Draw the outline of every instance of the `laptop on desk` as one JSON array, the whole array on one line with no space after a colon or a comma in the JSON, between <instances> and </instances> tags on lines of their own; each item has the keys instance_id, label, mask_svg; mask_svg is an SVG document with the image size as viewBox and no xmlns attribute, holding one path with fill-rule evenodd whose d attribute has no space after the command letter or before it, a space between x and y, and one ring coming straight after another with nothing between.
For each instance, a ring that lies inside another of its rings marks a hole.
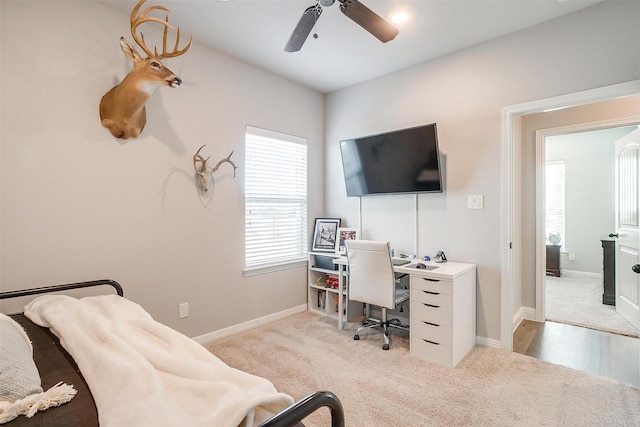
<instances>
[{"instance_id":1,"label":"laptop on desk","mask_svg":"<svg viewBox=\"0 0 640 427\"><path fill-rule=\"evenodd\" d=\"M411 262L409 259L399 258L392 258L393 265L396 266L400 266L408 264Z\"/></svg>"}]
</instances>

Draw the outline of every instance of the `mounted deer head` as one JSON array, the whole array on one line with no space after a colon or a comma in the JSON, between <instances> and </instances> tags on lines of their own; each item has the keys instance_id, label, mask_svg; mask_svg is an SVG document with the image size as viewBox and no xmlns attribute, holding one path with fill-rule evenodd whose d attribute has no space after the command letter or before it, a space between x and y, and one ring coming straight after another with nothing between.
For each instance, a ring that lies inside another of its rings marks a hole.
<instances>
[{"instance_id":1,"label":"mounted deer head","mask_svg":"<svg viewBox=\"0 0 640 427\"><path fill-rule=\"evenodd\" d=\"M208 186L211 176L211 174L218 170L223 163L228 163L232 165L234 169L234 178L236 175L237 166L230 159L233 153L233 151L225 158L221 160L212 168L207 165L207 163L210 157L205 158L199 153L206 144L203 144L193 156L193 163L196 174L197 183L202 192L206 194L208 191Z\"/></svg>"},{"instance_id":2,"label":"mounted deer head","mask_svg":"<svg viewBox=\"0 0 640 427\"><path fill-rule=\"evenodd\" d=\"M144 58L121 36L120 43L124 56L133 61L133 68L122 81L103 96L100 103L100 116L102 125L110 130L111 134L117 138L127 139L131 137L136 138L144 128L146 121L145 103L156 87L165 85L174 88L180 86L182 80L162 64L161 60L182 55L192 46L192 36L184 49L178 49L180 37L180 29L169 24L168 15L163 19L155 17L147 17L148 13L154 10L161 10L169 13L168 9L162 6L151 6L143 10L140 15L136 16L142 5L147 0L140 0L132 11L130 19L131 25L131 33L135 41L148 57ZM152 52L146 45L142 31L138 37L137 28L141 23L154 22L164 25L162 54L158 54L156 47ZM169 28L176 29L176 40L172 52L167 52L167 33Z\"/></svg>"}]
</instances>

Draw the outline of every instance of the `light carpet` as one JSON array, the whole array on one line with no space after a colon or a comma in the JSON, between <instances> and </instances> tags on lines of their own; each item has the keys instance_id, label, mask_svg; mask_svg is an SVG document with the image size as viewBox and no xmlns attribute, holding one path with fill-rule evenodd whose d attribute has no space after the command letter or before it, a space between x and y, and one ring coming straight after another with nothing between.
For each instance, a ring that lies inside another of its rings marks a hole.
<instances>
[{"instance_id":1,"label":"light carpet","mask_svg":"<svg viewBox=\"0 0 640 427\"><path fill-rule=\"evenodd\" d=\"M625 319L617 313L614 306L602 304L603 287L601 278L595 278L580 276L564 276L560 277L546 277L546 303L545 308L547 320L630 336L639 337L638 331Z\"/></svg>"},{"instance_id":2,"label":"light carpet","mask_svg":"<svg viewBox=\"0 0 640 427\"><path fill-rule=\"evenodd\" d=\"M638 425L640 421L640 389L519 354L483 347L475 347L454 370L410 354L407 334L393 335L391 349L387 351L381 350L382 338L378 333L353 341L354 323L339 332L336 320L304 312L254 329L208 343L206 347L229 365L271 380L278 390L289 394L297 400L316 390L330 390L339 397L344 407L347 427L430 426L569 426ZM307 427L330 426L327 408L306 418L304 422Z\"/></svg>"}]
</instances>

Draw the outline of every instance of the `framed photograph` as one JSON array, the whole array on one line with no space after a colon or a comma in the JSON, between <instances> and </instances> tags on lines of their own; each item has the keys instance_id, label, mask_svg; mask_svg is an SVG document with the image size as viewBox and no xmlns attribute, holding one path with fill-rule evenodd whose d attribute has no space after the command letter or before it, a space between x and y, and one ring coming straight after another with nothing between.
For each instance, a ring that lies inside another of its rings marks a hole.
<instances>
[{"instance_id":1,"label":"framed photograph","mask_svg":"<svg viewBox=\"0 0 640 427\"><path fill-rule=\"evenodd\" d=\"M317 218L316 217L311 252L335 252L336 248L338 228L340 227L341 219L339 218Z\"/></svg>"},{"instance_id":2,"label":"framed photograph","mask_svg":"<svg viewBox=\"0 0 640 427\"><path fill-rule=\"evenodd\" d=\"M338 243L336 247L336 254L346 255L346 251L345 240L355 240L360 239L360 233L359 229L353 228L347 228L339 227L338 230Z\"/></svg>"}]
</instances>

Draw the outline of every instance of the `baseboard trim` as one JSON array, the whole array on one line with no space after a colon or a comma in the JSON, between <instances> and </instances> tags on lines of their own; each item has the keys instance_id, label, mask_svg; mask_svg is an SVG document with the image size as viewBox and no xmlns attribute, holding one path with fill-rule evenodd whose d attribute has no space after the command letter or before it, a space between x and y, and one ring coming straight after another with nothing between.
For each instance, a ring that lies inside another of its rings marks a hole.
<instances>
[{"instance_id":1,"label":"baseboard trim","mask_svg":"<svg viewBox=\"0 0 640 427\"><path fill-rule=\"evenodd\" d=\"M571 277L581 277L598 278L602 278L602 273L587 272L562 269L561 271L562 275L562 276Z\"/></svg>"},{"instance_id":2,"label":"baseboard trim","mask_svg":"<svg viewBox=\"0 0 640 427\"><path fill-rule=\"evenodd\" d=\"M225 328L192 338L192 339L201 344L205 344L209 342L249 330L287 317L300 312L307 311L307 303L279 312L275 313Z\"/></svg>"},{"instance_id":3,"label":"baseboard trim","mask_svg":"<svg viewBox=\"0 0 640 427\"><path fill-rule=\"evenodd\" d=\"M502 347L501 341L484 337L476 336L476 344L481 346L499 349L503 348Z\"/></svg>"},{"instance_id":4,"label":"baseboard trim","mask_svg":"<svg viewBox=\"0 0 640 427\"><path fill-rule=\"evenodd\" d=\"M522 321L523 320L529 320L536 321L536 309L531 307L527 307L521 306L519 310L514 314L513 320L512 333L514 333Z\"/></svg>"}]
</instances>

